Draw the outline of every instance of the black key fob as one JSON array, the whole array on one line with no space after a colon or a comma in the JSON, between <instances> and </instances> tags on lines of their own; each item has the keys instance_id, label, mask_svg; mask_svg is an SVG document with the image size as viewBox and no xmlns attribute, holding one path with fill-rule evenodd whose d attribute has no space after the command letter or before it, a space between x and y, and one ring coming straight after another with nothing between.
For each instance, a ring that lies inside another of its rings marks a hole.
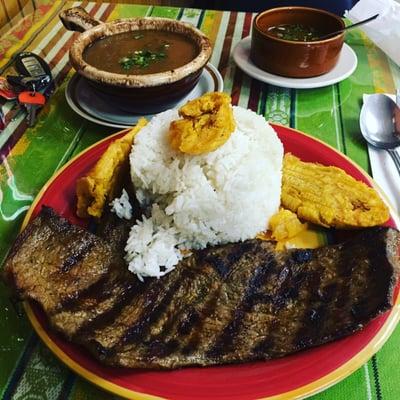
<instances>
[{"instance_id":1,"label":"black key fob","mask_svg":"<svg viewBox=\"0 0 400 400\"><path fill-rule=\"evenodd\" d=\"M42 58L35 54L31 52L21 52L15 55L15 68L18 73L25 76L38 77L43 75L47 75L51 77L51 71L49 65Z\"/></svg>"},{"instance_id":2,"label":"black key fob","mask_svg":"<svg viewBox=\"0 0 400 400\"><path fill-rule=\"evenodd\" d=\"M13 87L21 89L25 91L38 91L47 88L52 82L52 78L48 75L42 75L37 77L25 76L24 75L14 76L8 75L7 78L8 83Z\"/></svg>"}]
</instances>

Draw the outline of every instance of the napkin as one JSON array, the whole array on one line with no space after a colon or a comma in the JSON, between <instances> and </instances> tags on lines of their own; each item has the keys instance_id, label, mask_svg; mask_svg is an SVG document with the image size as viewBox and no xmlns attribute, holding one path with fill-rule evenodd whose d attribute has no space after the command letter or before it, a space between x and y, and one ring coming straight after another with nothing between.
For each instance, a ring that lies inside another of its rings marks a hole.
<instances>
[{"instance_id":1,"label":"napkin","mask_svg":"<svg viewBox=\"0 0 400 400\"><path fill-rule=\"evenodd\" d=\"M396 64L400 66L400 3L393 0L361 0L350 10L345 12L344 16L348 18L351 22L355 23L379 13L378 18L360 27L374 43L390 57Z\"/></svg>"},{"instance_id":2,"label":"napkin","mask_svg":"<svg viewBox=\"0 0 400 400\"><path fill-rule=\"evenodd\" d=\"M389 153L385 150L376 148L368 144L368 150L373 178L384 192L389 200L390 203L399 215L400 212L400 176ZM363 99L365 101L369 94L364 94ZM395 101L395 96L386 94ZM400 154L400 149L396 149L394 150Z\"/></svg>"}]
</instances>

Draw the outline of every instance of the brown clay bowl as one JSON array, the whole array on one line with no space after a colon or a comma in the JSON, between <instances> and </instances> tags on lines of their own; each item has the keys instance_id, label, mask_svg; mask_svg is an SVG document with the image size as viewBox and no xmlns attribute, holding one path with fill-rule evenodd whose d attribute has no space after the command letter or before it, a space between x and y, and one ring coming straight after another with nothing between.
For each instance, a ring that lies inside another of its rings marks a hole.
<instances>
[{"instance_id":1,"label":"brown clay bowl","mask_svg":"<svg viewBox=\"0 0 400 400\"><path fill-rule=\"evenodd\" d=\"M73 43L70 49L69 57L72 65L80 75L84 77L96 90L116 100L119 107L129 111L151 113L159 112L171 107L192 90L197 83L203 70L211 55L212 49L209 39L199 30L187 23L164 18L151 18L153 17L123 19L105 23L93 19L81 8L78 7L61 12L60 18L67 29L83 32ZM137 30L158 30L179 33L193 40L198 48L198 54L192 61L178 68L160 73L140 75L114 73L98 69L86 62L83 58L83 51L95 41L106 36L127 32L133 32Z\"/></svg>"},{"instance_id":2,"label":"brown clay bowl","mask_svg":"<svg viewBox=\"0 0 400 400\"><path fill-rule=\"evenodd\" d=\"M321 75L330 71L337 63L344 41L344 33L322 40L304 42L281 39L268 33L268 28L282 24L300 24L312 27L322 35L337 31L344 28L344 21L336 15L323 10L305 7L280 7L261 12L255 17L252 28L252 33L250 58L258 67L268 72L278 75L295 78L306 78Z\"/></svg>"}]
</instances>

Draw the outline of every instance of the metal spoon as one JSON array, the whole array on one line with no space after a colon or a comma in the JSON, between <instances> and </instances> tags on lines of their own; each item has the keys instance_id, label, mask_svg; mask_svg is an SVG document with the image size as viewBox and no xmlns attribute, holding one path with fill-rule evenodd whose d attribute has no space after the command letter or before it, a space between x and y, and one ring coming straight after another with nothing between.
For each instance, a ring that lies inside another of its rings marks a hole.
<instances>
[{"instance_id":1,"label":"metal spoon","mask_svg":"<svg viewBox=\"0 0 400 400\"><path fill-rule=\"evenodd\" d=\"M318 40L323 40L337 35L343 32L354 28L372 21L372 20L376 19L379 15L380 14L377 14L364 20L358 22L354 24L347 26L340 30L323 35L318 38Z\"/></svg>"},{"instance_id":2,"label":"metal spoon","mask_svg":"<svg viewBox=\"0 0 400 400\"><path fill-rule=\"evenodd\" d=\"M362 134L366 141L377 148L385 149L390 155L400 175L400 157L395 148L400 145L400 107L390 98L383 94L374 94L367 98L362 107L360 117L360 126Z\"/></svg>"}]
</instances>

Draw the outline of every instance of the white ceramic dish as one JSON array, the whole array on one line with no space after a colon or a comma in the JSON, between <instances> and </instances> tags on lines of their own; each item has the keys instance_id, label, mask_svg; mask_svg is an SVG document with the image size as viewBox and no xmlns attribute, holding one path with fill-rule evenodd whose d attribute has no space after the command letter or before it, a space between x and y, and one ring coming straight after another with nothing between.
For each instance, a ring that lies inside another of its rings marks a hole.
<instances>
[{"instance_id":1,"label":"white ceramic dish","mask_svg":"<svg viewBox=\"0 0 400 400\"><path fill-rule=\"evenodd\" d=\"M234 49L233 54L233 58L238 67L250 76L263 82L269 83L278 86L297 89L307 89L327 86L344 80L352 74L357 66L357 58L355 53L348 44L344 44L338 62L334 68L329 72L320 76L309 78L289 78L269 73L257 67L250 59L250 53L251 37L249 36L239 42Z\"/></svg>"},{"instance_id":2,"label":"white ceramic dish","mask_svg":"<svg viewBox=\"0 0 400 400\"><path fill-rule=\"evenodd\" d=\"M155 114L132 114L118 107L113 96L112 101L104 94L97 91L90 85L80 75L75 74L68 83L65 92L67 102L72 109L82 117L90 121L101 125L119 128L125 128L136 124L137 120L142 116L150 118ZM207 92L223 90L223 80L219 72L212 64L208 63L204 69L198 83L190 93L174 106L179 107L188 101L198 97Z\"/></svg>"}]
</instances>

